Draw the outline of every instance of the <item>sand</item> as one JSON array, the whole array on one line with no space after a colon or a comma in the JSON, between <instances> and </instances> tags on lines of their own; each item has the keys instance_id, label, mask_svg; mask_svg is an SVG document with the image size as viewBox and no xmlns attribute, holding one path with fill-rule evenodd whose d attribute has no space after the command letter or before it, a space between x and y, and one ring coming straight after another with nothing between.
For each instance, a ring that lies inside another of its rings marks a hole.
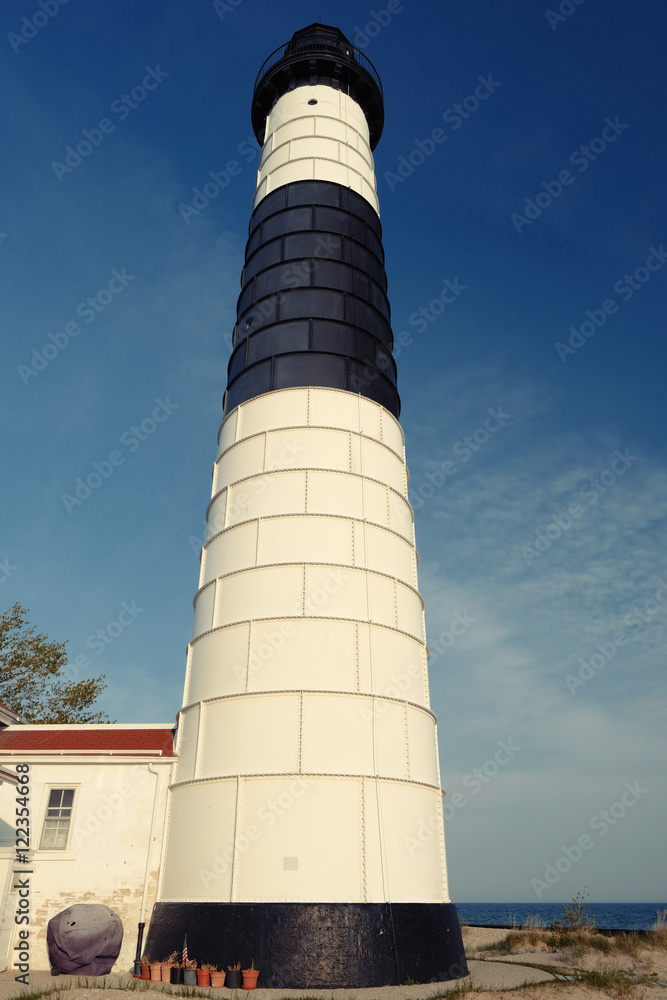
<instances>
[{"instance_id":1,"label":"sand","mask_svg":"<svg viewBox=\"0 0 667 1000\"><path fill-rule=\"evenodd\" d=\"M608 955L593 950L577 956L572 950L549 951L544 944L532 948L527 941L515 954L502 956L484 949L507 936L508 930L463 926L462 931L471 975L465 979L448 983L361 989L321 990L256 990L254 1000L303 1000L307 997L316 1000L427 1000L466 988L464 1000L500 1000L505 997L521 1000L598 1000L619 995L612 989L605 991L588 987L580 983L558 980L557 975L576 975L577 970L602 970L621 969L635 977L649 975L652 981L667 983L667 951L643 949L635 956L622 954ZM151 984L136 980L126 973L113 973L105 977L81 979L69 976L51 977L47 970L31 971L29 987L17 984L11 971L0 974L0 1000L57 988L65 993L61 1000L127 1000L127 991L159 993L192 994L192 988L175 987L164 984ZM628 1000L667 1000L667 985L639 985ZM211 1000L245 1000L246 992L223 989L197 989L196 993ZM518 931L523 937L529 932Z\"/></svg>"},{"instance_id":2,"label":"sand","mask_svg":"<svg viewBox=\"0 0 667 1000\"><path fill-rule=\"evenodd\" d=\"M594 949L578 955L574 949L549 950L543 942L533 947L527 942L519 946L515 953L501 956L483 949L505 938L508 933L506 929L468 927L461 928L470 966L471 956L487 965L502 965L504 969L511 965L525 969L534 966L548 967L556 975L576 975L577 971L602 971L621 970L634 978L649 976L653 982L667 983L667 951L656 949L641 949L636 956L623 953L607 955ZM615 990L601 991L574 982L546 984L512 992L513 997L534 1000L555 1000L559 998L587 998L618 995ZM667 1000L667 986L647 985L638 986L633 996L649 1000ZM489 998L504 996L503 988L484 993L477 991L466 995L472 1000L482 996ZM527 937L529 932L516 930L523 937ZM474 972L471 980L475 983Z\"/></svg>"}]
</instances>

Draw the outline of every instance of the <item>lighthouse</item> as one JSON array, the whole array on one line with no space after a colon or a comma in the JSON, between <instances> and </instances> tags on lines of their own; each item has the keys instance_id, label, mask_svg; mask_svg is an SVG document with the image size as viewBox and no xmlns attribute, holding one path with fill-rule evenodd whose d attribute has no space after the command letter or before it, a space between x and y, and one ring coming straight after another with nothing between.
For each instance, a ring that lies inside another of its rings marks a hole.
<instances>
[{"instance_id":1,"label":"lighthouse","mask_svg":"<svg viewBox=\"0 0 667 1000\"><path fill-rule=\"evenodd\" d=\"M254 88L251 122L261 150L220 428L187 667L159 888L146 942L149 954L180 948L186 932L191 956L223 966L256 963L260 986L303 988L376 986L461 978L467 971L456 910L449 901L435 715L430 709L423 601L418 590L416 549L404 447L372 150L381 138L384 116L382 85L373 65L336 28L315 24L297 32L262 64Z\"/></svg>"}]
</instances>

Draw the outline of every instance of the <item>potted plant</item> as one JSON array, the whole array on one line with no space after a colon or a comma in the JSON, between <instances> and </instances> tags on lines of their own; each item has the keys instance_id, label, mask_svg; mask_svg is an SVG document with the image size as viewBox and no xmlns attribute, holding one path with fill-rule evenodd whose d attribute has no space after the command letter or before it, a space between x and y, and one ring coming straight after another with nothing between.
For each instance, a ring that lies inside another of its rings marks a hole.
<instances>
[{"instance_id":1,"label":"potted plant","mask_svg":"<svg viewBox=\"0 0 667 1000\"><path fill-rule=\"evenodd\" d=\"M197 985L197 973L196 975L197 963L195 959L186 960L183 971L183 985Z\"/></svg>"},{"instance_id":2,"label":"potted plant","mask_svg":"<svg viewBox=\"0 0 667 1000\"><path fill-rule=\"evenodd\" d=\"M148 980L150 979L150 959L148 955L144 954L141 958L141 979Z\"/></svg>"},{"instance_id":3,"label":"potted plant","mask_svg":"<svg viewBox=\"0 0 667 1000\"><path fill-rule=\"evenodd\" d=\"M239 961L233 965L228 965L225 984L229 989L240 988L242 979L241 972L241 963Z\"/></svg>"},{"instance_id":4,"label":"potted plant","mask_svg":"<svg viewBox=\"0 0 667 1000\"><path fill-rule=\"evenodd\" d=\"M223 987L225 984L225 978L226 976L225 971L218 971L216 966L210 966L210 981L211 987Z\"/></svg>"},{"instance_id":5,"label":"potted plant","mask_svg":"<svg viewBox=\"0 0 667 1000\"><path fill-rule=\"evenodd\" d=\"M259 971L255 969L254 963L254 959L252 959L250 968L242 970L243 989L256 989L257 980L259 975Z\"/></svg>"},{"instance_id":6,"label":"potted plant","mask_svg":"<svg viewBox=\"0 0 667 1000\"><path fill-rule=\"evenodd\" d=\"M203 987L211 985L211 972L215 972L217 971L215 966L209 963L203 963L201 967L196 970L197 978L197 985Z\"/></svg>"},{"instance_id":7,"label":"potted plant","mask_svg":"<svg viewBox=\"0 0 667 1000\"><path fill-rule=\"evenodd\" d=\"M150 976L150 981L161 981L162 973L162 964L161 960L156 962L152 962L149 964Z\"/></svg>"},{"instance_id":8,"label":"potted plant","mask_svg":"<svg viewBox=\"0 0 667 1000\"><path fill-rule=\"evenodd\" d=\"M162 981L167 983L171 982L171 969L178 961L178 953L174 950L168 957L162 965Z\"/></svg>"},{"instance_id":9,"label":"potted plant","mask_svg":"<svg viewBox=\"0 0 667 1000\"><path fill-rule=\"evenodd\" d=\"M170 984L183 984L183 963L177 960L172 966L170 972Z\"/></svg>"}]
</instances>

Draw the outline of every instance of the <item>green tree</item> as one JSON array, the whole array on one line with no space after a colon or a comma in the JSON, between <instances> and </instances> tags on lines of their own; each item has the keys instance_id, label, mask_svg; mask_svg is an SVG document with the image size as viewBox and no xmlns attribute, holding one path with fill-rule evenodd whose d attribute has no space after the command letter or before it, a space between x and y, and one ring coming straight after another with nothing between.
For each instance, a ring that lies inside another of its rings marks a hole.
<instances>
[{"instance_id":1,"label":"green tree","mask_svg":"<svg viewBox=\"0 0 667 1000\"><path fill-rule=\"evenodd\" d=\"M30 723L58 724L71 723L96 723L109 721L106 713L92 711L94 703L106 686L105 676L77 681L69 680L63 673L67 663L66 643L53 641L30 625L27 618L28 611L17 602L12 608L0 615L0 699Z\"/></svg>"}]
</instances>

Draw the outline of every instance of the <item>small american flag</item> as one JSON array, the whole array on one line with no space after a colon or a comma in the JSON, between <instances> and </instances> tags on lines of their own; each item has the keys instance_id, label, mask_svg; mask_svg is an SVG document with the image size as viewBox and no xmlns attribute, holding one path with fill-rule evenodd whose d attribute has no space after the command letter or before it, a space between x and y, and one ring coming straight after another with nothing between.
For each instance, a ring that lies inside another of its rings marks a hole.
<instances>
[{"instance_id":1,"label":"small american flag","mask_svg":"<svg viewBox=\"0 0 667 1000\"><path fill-rule=\"evenodd\" d=\"M184 965L188 960L187 937L185 934L184 940L184 944L182 954L182 961Z\"/></svg>"}]
</instances>

